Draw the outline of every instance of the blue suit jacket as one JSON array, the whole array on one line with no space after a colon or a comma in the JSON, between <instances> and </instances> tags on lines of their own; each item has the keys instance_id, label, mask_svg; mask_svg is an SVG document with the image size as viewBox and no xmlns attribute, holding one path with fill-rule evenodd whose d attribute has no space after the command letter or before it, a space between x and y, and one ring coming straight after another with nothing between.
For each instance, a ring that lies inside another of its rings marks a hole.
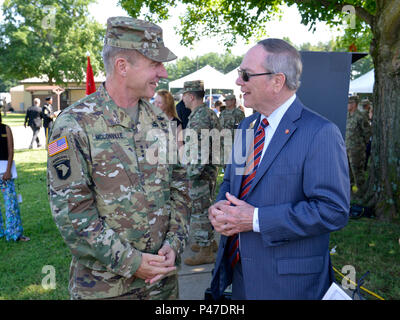
<instances>
[{"instance_id":1,"label":"blue suit jacket","mask_svg":"<svg viewBox=\"0 0 400 320\"><path fill-rule=\"evenodd\" d=\"M307 108L296 98L283 117L262 159L245 202L259 208L260 232L248 232L240 233L240 252L246 295L246 299L321 299L329 287L333 280L329 251L329 233L344 227L347 223L350 203L350 188L347 157L344 141L337 126ZM227 263L225 248L227 237L222 235L212 279L211 287L213 298L218 299L231 282L232 275ZM217 201L224 199L227 191L238 198L242 177L236 170L246 164L233 160L232 165L227 165ZM255 123L253 131L257 128L260 121L260 114L256 113L241 122L238 129L249 129L251 123ZM246 154L245 138L240 141L237 134L232 154Z\"/></svg>"}]
</instances>

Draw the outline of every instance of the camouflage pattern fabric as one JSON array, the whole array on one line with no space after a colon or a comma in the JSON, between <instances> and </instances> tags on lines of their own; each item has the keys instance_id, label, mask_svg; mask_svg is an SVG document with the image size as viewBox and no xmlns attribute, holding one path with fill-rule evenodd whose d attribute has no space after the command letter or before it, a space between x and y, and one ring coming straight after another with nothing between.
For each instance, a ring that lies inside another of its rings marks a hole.
<instances>
[{"instance_id":1,"label":"camouflage pattern fabric","mask_svg":"<svg viewBox=\"0 0 400 320\"><path fill-rule=\"evenodd\" d=\"M241 121L245 118L245 115L243 111L238 108L235 108L231 109L226 109L222 111L219 117L219 120L222 128L226 129L230 129L232 134L232 140L234 137L234 129L236 129Z\"/></svg>"},{"instance_id":2,"label":"camouflage pattern fabric","mask_svg":"<svg viewBox=\"0 0 400 320\"><path fill-rule=\"evenodd\" d=\"M211 224L208 218L208 209L214 201L216 181L220 164L220 158L213 159L213 155L222 148L222 142L220 146L213 143L211 137L207 136L206 138L202 137L202 129L209 133L213 128L220 133L221 127L219 120L214 111L210 110L206 104L203 104L191 112L187 128L185 129L185 133L190 129L197 133L197 141L185 135L185 146L188 158L190 158L189 154L190 150L198 150L197 159L194 163L189 163L187 167L188 176L190 181L190 195L192 202L192 211L190 221L190 233L193 240L200 246L209 246L214 237L214 232ZM201 147L203 139L209 139L209 146L208 150L202 149ZM208 159L204 159L204 155L208 152Z\"/></svg>"},{"instance_id":3,"label":"camouflage pattern fabric","mask_svg":"<svg viewBox=\"0 0 400 320\"><path fill-rule=\"evenodd\" d=\"M364 170L366 154L366 146L372 134L372 128L366 114L361 112L357 109L353 114L348 113L346 128L346 147L349 161L350 177L352 184L356 184L357 188L362 190L365 183L365 174Z\"/></svg>"},{"instance_id":4,"label":"camouflage pattern fabric","mask_svg":"<svg viewBox=\"0 0 400 320\"><path fill-rule=\"evenodd\" d=\"M48 150L48 188L51 210L56 224L72 255L69 289L72 299L101 299L121 296L131 292L138 299L150 299L157 296L170 296L171 292L159 293L159 290L174 291L170 288L160 288L160 283L149 285L134 275L141 263L141 253L156 254L166 241L176 251L178 264L188 236L188 217L190 213L190 202L186 172L182 167L159 163L150 164L145 151L155 147L157 151L159 133L153 140L149 141L147 133L153 130L158 130L168 138L167 121L164 114L157 108L143 100L138 100L138 117L136 125L123 108L119 108L108 95L103 85L97 92L79 101L62 112L55 122L50 136Z\"/></svg>"},{"instance_id":5,"label":"camouflage pattern fabric","mask_svg":"<svg viewBox=\"0 0 400 320\"><path fill-rule=\"evenodd\" d=\"M105 40L105 44L115 47L126 49L135 49L152 60L159 62L165 62L173 60L177 58L164 44L163 39L162 29L157 25L147 21L126 17L112 17L107 20L107 30Z\"/></svg>"},{"instance_id":6,"label":"camouflage pattern fabric","mask_svg":"<svg viewBox=\"0 0 400 320\"><path fill-rule=\"evenodd\" d=\"M190 92L195 92L200 91L200 92L204 91L204 81L202 80L195 80L193 81L185 81L184 84L183 93Z\"/></svg>"},{"instance_id":7,"label":"camouflage pattern fabric","mask_svg":"<svg viewBox=\"0 0 400 320\"><path fill-rule=\"evenodd\" d=\"M163 279L155 284L155 286L141 288L135 289L121 296L114 298L106 298L103 300L134 300L132 299L148 300L151 296L151 300L177 300L179 297L179 293L178 276L179 275L175 274L171 276Z\"/></svg>"}]
</instances>

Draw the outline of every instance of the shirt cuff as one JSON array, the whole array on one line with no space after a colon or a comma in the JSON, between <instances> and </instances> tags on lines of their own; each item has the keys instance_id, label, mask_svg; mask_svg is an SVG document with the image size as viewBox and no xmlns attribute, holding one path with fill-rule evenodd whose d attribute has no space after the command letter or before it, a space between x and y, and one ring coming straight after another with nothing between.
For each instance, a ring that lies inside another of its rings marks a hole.
<instances>
[{"instance_id":1,"label":"shirt cuff","mask_svg":"<svg viewBox=\"0 0 400 320\"><path fill-rule=\"evenodd\" d=\"M260 232L260 229L258 215L258 208L256 208L254 209L253 218L253 231L256 232Z\"/></svg>"}]
</instances>

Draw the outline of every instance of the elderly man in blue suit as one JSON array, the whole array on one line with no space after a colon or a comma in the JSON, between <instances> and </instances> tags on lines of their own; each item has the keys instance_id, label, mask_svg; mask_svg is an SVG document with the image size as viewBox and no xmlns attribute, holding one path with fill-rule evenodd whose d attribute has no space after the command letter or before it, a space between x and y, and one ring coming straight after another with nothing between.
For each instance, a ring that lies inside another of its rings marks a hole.
<instances>
[{"instance_id":1,"label":"elderly man in blue suit","mask_svg":"<svg viewBox=\"0 0 400 320\"><path fill-rule=\"evenodd\" d=\"M281 39L267 39L259 42L247 52L240 66L237 85L241 86L245 106L252 108L257 112L242 121L236 134L231 163L227 165L216 203L209 208L209 218L217 232L222 234L211 284L212 295L216 299L220 298L227 286L232 282L232 299L321 299L334 280L329 253L329 232L343 228L348 220L350 193L348 166L344 141L337 126L304 106L296 95L302 70L301 58L297 50Z\"/></svg>"}]
</instances>

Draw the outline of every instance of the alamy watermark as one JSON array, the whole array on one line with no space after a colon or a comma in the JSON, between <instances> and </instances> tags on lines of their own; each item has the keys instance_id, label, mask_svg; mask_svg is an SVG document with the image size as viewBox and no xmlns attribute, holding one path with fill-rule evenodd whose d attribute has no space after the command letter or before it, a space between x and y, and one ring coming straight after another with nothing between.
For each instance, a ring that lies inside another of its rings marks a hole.
<instances>
[{"instance_id":1,"label":"alamy watermark","mask_svg":"<svg viewBox=\"0 0 400 320\"><path fill-rule=\"evenodd\" d=\"M344 13L347 15L345 16L344 17L344 21L347 26L347 28L355 29L356 27L356 10L354 6L350 5L346 5L342 7L342 13Z\"/></svg>"},{"instance_id":2,"label":"alamy watermark","mask_svg":"<svg viewBox=\"0 0 400 320\"><path fill-rule=\"evenodd\" d=\"M171 122L168 132L160 129L152 129L147 132L145 140L148 142L148 147L145 152L145 161L151 165L160 164L202 165L209 164L218 165L220 166L234 163L238 166L236 174L240 175L244 173L244 164L253 160L251 149L254 139L254 129L237 129L233 130L227 129L205 129L197 130L186 128L181 136L176 134L176 122Z\"/></svg>"},{"instance_id":3,"label":"alamy watermark","mask_svg":"<svg viewBox=\"0 0 400 320\"><path fill-rule=\"evenodd\" d=\"M341 284L344 289L356 290L356 271L354 266L350 265L346 265L344 266L343 266L341 271L344 275L345 276L342 280L342 282Z\"/></svg>"},{"instance_id":4,"label":"alamy watermark","mask_svg":"<svg viewBox=\"0 0 400 320\"><path fill-rule=\"evenodd\" d=\"M45 275L42 280L42 282L41 284L43 289L48 290L55 290L56 288L56 272L54 266L50 265L44 265L42 269L42 274L46 274Z\"/></svg>"},{"instance_id":5,"label":"alamy watermark","mask_svg":"<svg viewBox=\"0 0 400 320\"><path fill-rule=\"evenodd\" d=\"M55 29L56 25L56 16L57 8L53 6L48 5L43 8L45 15L41 22L41 25L43 29Z\"/></svg>"}]
</instances>

